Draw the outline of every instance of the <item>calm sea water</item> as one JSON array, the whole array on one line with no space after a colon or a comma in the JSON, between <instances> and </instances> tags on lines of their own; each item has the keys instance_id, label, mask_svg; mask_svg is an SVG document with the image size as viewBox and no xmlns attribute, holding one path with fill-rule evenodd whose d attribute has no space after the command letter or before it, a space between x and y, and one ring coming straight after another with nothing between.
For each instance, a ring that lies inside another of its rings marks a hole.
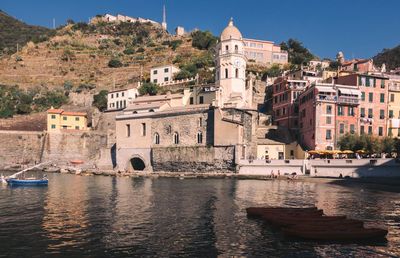
<instances>
[{"instance_id":1,"label":"calm sea water","mask_svg":"<svg viewBox=\"0 0 400 258\"><path fill-rule=\"evenodd\" d=\"M142 257L227 257L232 256L261 257L400 257L400 194L366 189L359 187L351 188L323 183L221 179L187 179L183 180L166 178L150 179L139 178L85 177L71 175L49 174L49 187L34 188L22 187L12 188L5 186L0 187L0 257ZM345 214L351 217L368 221L368 225L377 225L389 228L388 241L381 243L347 244L322 244L285 239L279 232L268 227L260 221L248 219L245 212L245 207L266 205L299 206L315 204L329 214Z\"/></svg>"}]
</instances>

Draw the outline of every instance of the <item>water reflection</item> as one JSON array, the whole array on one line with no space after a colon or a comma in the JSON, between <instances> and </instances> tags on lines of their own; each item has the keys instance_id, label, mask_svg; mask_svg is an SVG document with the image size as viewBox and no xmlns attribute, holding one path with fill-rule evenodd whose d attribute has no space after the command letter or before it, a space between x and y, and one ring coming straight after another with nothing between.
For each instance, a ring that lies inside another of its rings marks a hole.
<instances>
[{"instance_id":1,"label":"water reflection","mask_svg":"<svg viewBox=\"0 0 400 258\"><path fill-rule=\"evenodd\" d=\"M48 188L12 188L4 187L0 189L0 249L4 250L0 256L5 257L26 255L26 249L31 250L33 256L41 257L57 254L64 257L79 256L104 256L115 257L138 256L190 256L213 257L219 256L304 257L328 256L332 257L400 255L400 193L381 192L360 187L350 188L322 183L295 181L268 181L221 179L187 179L183 180L162 178L157 179L100 177L84 177L69 175L50 175L50 183ZM329 214L344 214L354 218L367 220L370 225L384 225L389 228L388 242L378 245L366 244L323 244L287 240L279 232L256 220L249 220L246 216L245 207L260 205L293 206L305 206L316 205Z\"/></svg>"}]
</instances>

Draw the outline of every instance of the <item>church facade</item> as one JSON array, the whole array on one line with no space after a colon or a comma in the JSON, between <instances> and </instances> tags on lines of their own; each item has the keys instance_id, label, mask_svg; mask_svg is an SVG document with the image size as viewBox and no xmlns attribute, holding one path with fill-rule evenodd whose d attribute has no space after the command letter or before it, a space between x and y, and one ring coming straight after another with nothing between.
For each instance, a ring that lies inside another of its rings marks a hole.
<instances>
[{"instance_id":1,"label":"church facade","mask_svg":"<svg viewBox=\"0 0 400 258\"><path fill-rule=\"evenodd\" d=\"M239 159L244 159L255 156L256 148L253 143L257 114L253 106L253 84L246 76L246 69L247 59L243 52L244 43L240 31L236 28L231 20L221 34L219 43L217 44L216 69L216 83L210 87L214 91L208 93L207 98L199 98L202 96L194 96L196 92L190 89L192 96L176 105L171 105L172 102L164 101L158 96L151 102L149 96L146 105L149 107L147 111L143 106L133 103L125 109L123 113L116 117L116 145L117 169L121 171L210 171L234 171ZM133 101L138 102L143 97L139 97ZM140 107L140 113L134 108Z\"/></svg>"}]
</instances>

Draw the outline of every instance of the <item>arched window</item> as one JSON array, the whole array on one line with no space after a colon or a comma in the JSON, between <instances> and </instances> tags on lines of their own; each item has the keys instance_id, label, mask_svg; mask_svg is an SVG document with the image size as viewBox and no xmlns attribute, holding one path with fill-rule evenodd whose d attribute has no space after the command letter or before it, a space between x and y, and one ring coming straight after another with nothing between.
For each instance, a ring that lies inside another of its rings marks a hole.
<instances>
[{"instance_id":1,"label":"arched window","mask_svg":"<svg viewBox=\"0 0 400 258\"><path fill-rule=\"evenodd\" d=\"M238 45L235 45L235 51L237 54L238 50Z\"/></svg>"},{"instance_id":2,"label":"arched window","mask_svg":"<svg viewBox=\"0 0 400 258\"><path fill-rule=\"evenodd\" d=\"M154 144L158 145L159 143L160 145L160 137L158 133L155 133L154 136Z\"/></svg>"},{"instance_id":3,"label":"arched window","mask_svg":"<svg viewBox=\"0 0 400 258\"><path fill-rule=\"evenodd\" d=\"M149 112L155 112L154 109L150 109Z\"/></svg>"},{"instance_id":4,"label":"arched window","mask_svg":"<svg viewBox=\"0 0 400 258\"><path fill-rule=\"evenodd\" d=\"M197 142L198 144L202 144L203 140L203 137L202 132L198 132L197 135Z\"/></svg>"},{"instance_id":5,"label":"arched window","mask_svg":"<svg viewBox=\"0 0 400 258\"><path fill-rule=\"evenodd\" d=\"M173 138L174 144L179 144L179 135L176 131L173 135Z\"/></svg>"},{"instance_id":6,"label":"arched window","mask_svg":"<svg viewBox=\"0 0 400 258\"><path fill-rule=\"evenodd\" d=\"M226 67L225 72L225 78L228 78L228 69Z\"/></svg>"},{"instance_id":7,"label":"arched window","mask_svg":"<svg viewBox=\"0 0 400 258\"><path fill-rule=\"evenodd\" d=\"M172 132L172 128L170 124L167 128L167 134L171 134Z\"/></svg>"},{"instance_id":8,"label":"arched window","mask_svg":"<svg viewBox=\"0 0 400 258\"><path fill-rule=\"evenodd\" d=\"M227 44L225 47L226 52L227 51L229 50L229 46Z\"/></svg>"},{"instance_id":9,"label":"arched window","mask_svg":"<svg viewBox=\"0 0 400 258\"><path fill-rule=\"evenodd\" d=\"M238 78L239 78L239 69L236 68L235 71L235 77Z\"/></svg>"}]
</instances>

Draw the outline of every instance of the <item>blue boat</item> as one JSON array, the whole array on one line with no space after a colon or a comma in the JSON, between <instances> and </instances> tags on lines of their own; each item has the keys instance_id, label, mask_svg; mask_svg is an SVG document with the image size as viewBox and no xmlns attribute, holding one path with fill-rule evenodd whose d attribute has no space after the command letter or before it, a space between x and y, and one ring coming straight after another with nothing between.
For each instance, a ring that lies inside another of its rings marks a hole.
<instances>
[{"instance_id":1,"label":"blue boat","mask_svg":"<svg viewBox=\"0 0 400 258\"><path fill-rule=\"evenodd\" d=\"M47 186L48 184L48 179L21 179L9 178L11 179L6 179L8 185L13 186Z\"/></svg>"}]
</instances>

